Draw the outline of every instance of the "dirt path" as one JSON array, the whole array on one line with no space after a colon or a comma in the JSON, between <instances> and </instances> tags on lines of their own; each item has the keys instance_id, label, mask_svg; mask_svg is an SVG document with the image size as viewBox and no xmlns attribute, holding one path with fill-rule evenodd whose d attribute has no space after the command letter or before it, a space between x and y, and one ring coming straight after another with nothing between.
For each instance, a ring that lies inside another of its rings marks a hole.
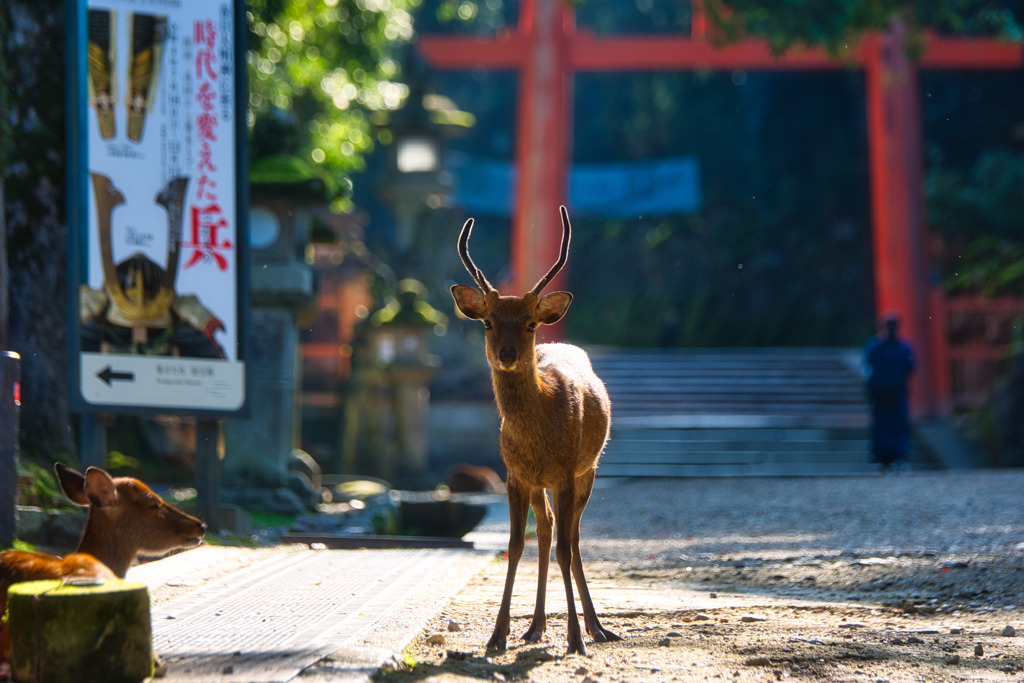
<instances>
[{"instance_id":1,"label":"dirt path","mask_svg":"<svg viewBox=\"0 0 1024 683\"><path fill-rule=\"evenodd\" d=\"M596 493L583 534L587 574L603 625L624 638L621 642L596 644L586 637L588 656L565 656L565 600L556 566L548 586L549 630L542 642L530 645L511 638L508 652L484 651L501 595L506 563L499 559L457 596L415 641L406 656L408 666L381 676L386 681L522 680L527 681L758 681L790 679L824 681L1024 681L1024 555L1023 472L914 475L905 479L665 482L631 484ZM519 569L513 606L513 636L517 638L529 625L536 582L534 544ZM609 508L617 499L635 502L628 515L616 517ZM709 520L696 529L693 518Z\"/></svg>"},{"instance_id":2,"label":"dirt path","mask_svg":"<svg viewBox=\"0 0 1024 683\"><path fill-rule=\"evenodd\" d=\"M431 623L407 654L413 670L389 673L382 680L456 681L461 680L604 681L777 680L786 678L837 681L1024 681L1024 637L1009 636L1006 628L1024 628L1024 611L1019 607L1023 573L1020 558L896 558L892 564L864 564L848 559L828 560L817 566L788 561L687 568L652 568L608 562L590 563L587 567L603 625L624 638L620 643L588 644L588 656L565 656L565 601L558 578L549 584L549 631L543 642L532 646L516 640L505 653L486 652L483 647L492 629L504 579L505 562L496 562ZM529 624L536 576L532 562L521 567L513 610L513 634L521 634ZM966 591L984 595L962 602L954 596ZM1012 591L1014 606L1002 605Z\"/></svg>"}]
</instances>

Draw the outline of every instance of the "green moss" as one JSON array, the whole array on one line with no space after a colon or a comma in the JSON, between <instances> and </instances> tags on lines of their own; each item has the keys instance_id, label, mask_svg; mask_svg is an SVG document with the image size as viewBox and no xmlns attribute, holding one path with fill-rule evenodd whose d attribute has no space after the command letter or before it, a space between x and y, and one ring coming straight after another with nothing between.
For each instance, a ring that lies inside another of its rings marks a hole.
<instances>
[{"instance_id":1,"label":"green moss","mask_svg":"<svg viewBox=\"0 0 1024 683\"><path fill-rule=\"evenodd\" d=\"M42 683L134 683L152 675L153 662L148 590L144 583L112 580L98 586L68 586L59 581L39 581L14 584L8 591L9 622L11 637L11 667L15 680Z\"/></svg>"}]
</instances>

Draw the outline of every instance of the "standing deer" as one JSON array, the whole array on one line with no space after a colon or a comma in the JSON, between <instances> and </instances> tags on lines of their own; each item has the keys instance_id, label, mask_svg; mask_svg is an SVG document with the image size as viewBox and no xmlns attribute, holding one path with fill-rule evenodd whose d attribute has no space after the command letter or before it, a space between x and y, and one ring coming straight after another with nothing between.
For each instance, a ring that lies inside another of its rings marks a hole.
<instances>
[{"instance_id":1,"label":"standing deer","mask_svg":"<svg viewBox=\"0 0 1024 683\"><path fill-rule=\"evenodd\" d=\"M560 208L563 232L558 261L524 297L501 296L474 264L467 249L474 221L470 218L462 228L458 244L461 259L481 290L459 284L450 288L457 307L466 317L482 321L485 329L485 351L501 421L500 452L508 470L507 491L510 515L509 562L502 601L487 648L506 649L510 625L510 606L516 570L523 553L528 506L532 506L536 517L539 558L539 576L533 621L522 638L530 643L540 641L546 629L545 592L550 556L553 523L558 532L555 554L562 575L567 599L568 653L587 654L575 607L571 575L580 594L586 630L597 643L621 639L600 625L587 585L579 548L580 521L594 484L598 459L609 435L611 406L605 387L593 371L587 354L578 347L560 343L536 345L536 327L557 322L566 313L573 296L565 291L539 295L566 263L572 229L565 206ZM546 492L553 493L554 514Z\"/></svg>"},{"instance_id":2,"label":"standing deer","mask_svg":"<svg viewBox=\"0 0 1024 683\"><path fill-rule=\"evenodd\" d=\"M0 616L6 607L7 589L13 583L32 580L81 578L123 578L139 554L155 555L200 545L206 528L202 522L165 502L146 485L137 479L126 477L113 478L101 468L89 467L84 474L57 462L55 469L61 489L71 502L88 507L86 523L76 552L60 558L45 553L13 550L0 553ZM0 663L7 660L9 647L7 625L4 621L0 627Z\"/></svg>"}]
</instances>

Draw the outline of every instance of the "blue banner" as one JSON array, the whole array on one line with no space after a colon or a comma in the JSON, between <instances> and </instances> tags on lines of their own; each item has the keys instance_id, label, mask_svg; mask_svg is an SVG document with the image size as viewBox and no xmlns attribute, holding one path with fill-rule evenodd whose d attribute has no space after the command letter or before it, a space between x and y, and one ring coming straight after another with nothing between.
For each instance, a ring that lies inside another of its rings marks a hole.
<instances>
[{"instance_id":1,"label":"blue banner","mask_svg":"<svg viewBox=\"0 0 1024 683\"><path fill-rule=\"evenodd\" d=\"M576 164L569 173L568 206L574 215L591 215L607 218L626 218L696 213L702 208L699 161L693 155L652 160L603 164ZM456 180L454 202L469 213L506 216L511 215L514 201L516 171L512 161L455 153L449 155L447 168Z\"/></svg>"}]
</instances>

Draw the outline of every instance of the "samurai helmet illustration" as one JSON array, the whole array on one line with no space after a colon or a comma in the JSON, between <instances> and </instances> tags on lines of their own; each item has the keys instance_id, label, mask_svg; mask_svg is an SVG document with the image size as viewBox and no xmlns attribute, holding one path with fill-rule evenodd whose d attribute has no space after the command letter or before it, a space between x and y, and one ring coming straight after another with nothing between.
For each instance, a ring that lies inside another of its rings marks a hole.
<instances>
[{"instance_id":1,"label":"samurai helmet illustration","mask_svg":"<svg viewBox=\"0 0 1024 683\"><path fill-rule=\"evenodd\" d=\"M136 253L118 264L114 264L111 237L112 210L125 202L124 196L113 184L109 177L101 174L90 173L97 205L100 248L104 277L103 286L112 305L107 312L107 319L114 324L126 327L164 328L172 325L171 308L176 299L175 286L185 193L188 177L173 178L154 200L166 209L168 217L168 237L167 268L162 268L142 253Z\"/></svg>"}]
</instances>

